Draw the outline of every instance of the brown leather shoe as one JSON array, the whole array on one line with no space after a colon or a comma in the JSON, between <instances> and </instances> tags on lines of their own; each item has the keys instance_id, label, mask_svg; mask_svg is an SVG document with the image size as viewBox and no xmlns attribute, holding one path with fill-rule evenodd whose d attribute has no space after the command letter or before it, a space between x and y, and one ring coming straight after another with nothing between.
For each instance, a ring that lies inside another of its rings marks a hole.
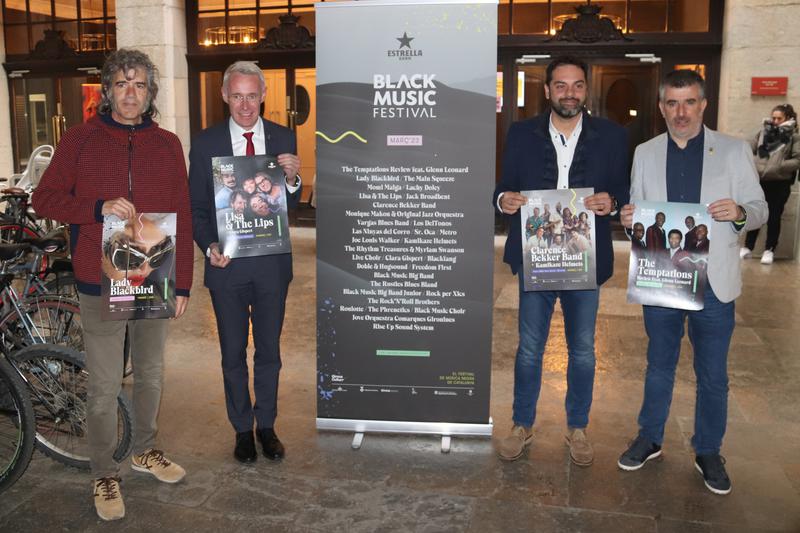
<instances>
[{"instance_id":1,"label":"brown leather shoe","mask_svg":"<svg viewBox=\"0 0 800 533\"><path fill-rule=\"evenodd\" d=\"M578 428L570 429L570 433L566 436L566 442L569 448L571 461L579 466L587 467L593 463L594 455L593 448L587 437L584 429Z\"/></svg>"},{"instance_id":2,"label":"brown leather shoe","mask_svg":"<svg viewBox=\"0 0 800 533\"><path fill-rule=\"evenodd\" d=\"M497 447L497 451L500 458L507 461L512 461L520 458L523 454L527 446L532 442L533 436L531 428L526 428L522 426L515 425L512 429L510 435L500 440Z\"/></svg>"}]
</instances>

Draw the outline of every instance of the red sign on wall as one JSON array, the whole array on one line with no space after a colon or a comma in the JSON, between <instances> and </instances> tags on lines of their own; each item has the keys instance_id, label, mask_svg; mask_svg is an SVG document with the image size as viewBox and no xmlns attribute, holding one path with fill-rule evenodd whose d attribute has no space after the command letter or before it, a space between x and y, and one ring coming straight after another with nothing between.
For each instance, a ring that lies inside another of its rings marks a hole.
<instances>
[{"instance_id":1,"label":"red sign on wall","mask_svg":"<svg viewBox=\"0 0 800 533\"><path fill-rule=\"evenodd\" d=\"M768 96L784 96L787 94L788 84L788 77L753 77L751 87L751 95Z\"/></svg>"}]
</instances>

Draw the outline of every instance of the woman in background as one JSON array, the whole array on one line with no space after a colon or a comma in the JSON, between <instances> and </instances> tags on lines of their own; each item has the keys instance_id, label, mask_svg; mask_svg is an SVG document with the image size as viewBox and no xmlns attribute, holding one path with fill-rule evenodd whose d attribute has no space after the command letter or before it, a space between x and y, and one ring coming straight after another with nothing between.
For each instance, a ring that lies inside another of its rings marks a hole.
<instances>
[{"instance_id":1,"label":"woman in background","mask_svg":"<svg viewBox=\"0 0 800 533\"><path fill-rule=\"evenodd\" d=\"M791 105L783 104L773 108L771 118L764 120L763 128L751 142L755 156L756 165L769 209L766 244L761 260L761 264L773 264L774 252L779 239L781 218L785 204L789 197L796 173L800 167L800 137L798 130L796 113ZM740 258L751 257L760 229L747 232L745 245L740 252Z\"/></svg>"}]
</instances>

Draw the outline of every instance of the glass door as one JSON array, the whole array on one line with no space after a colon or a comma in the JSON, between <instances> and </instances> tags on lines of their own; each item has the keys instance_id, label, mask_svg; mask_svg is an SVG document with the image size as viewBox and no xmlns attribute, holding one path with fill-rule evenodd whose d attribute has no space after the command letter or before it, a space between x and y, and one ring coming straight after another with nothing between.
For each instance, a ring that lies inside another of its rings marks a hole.
<instances>
[{"instance_id":1,"label":"glass door","mask_svg":"<svg viewBox=\"0 0 800 533\"><path fill-rule=\"evenodd\" d=\"M68 128L83 122L95 114L100 101L99 83L95 76L45 77L26 77L11 78L12 117L15 155L15 171L20 172L27 164L29 155L36 148L43 145L56 146L64 131Z\"/></svg>"}]
</instances>

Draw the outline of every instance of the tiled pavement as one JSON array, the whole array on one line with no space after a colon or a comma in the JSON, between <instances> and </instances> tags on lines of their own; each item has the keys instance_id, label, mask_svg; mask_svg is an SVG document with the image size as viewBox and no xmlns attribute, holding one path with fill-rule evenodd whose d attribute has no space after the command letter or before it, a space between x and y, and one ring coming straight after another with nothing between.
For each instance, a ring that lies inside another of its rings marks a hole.
<instances>
[{"instance_id":1,"label":"tiled pavement","mask_svg":"<svg viewBox=\"0 0 800 533\"><path fill-rule=\"evenodd\" d=\"M528 455L514 463L499 462L488 439L454 439L451 454L440 454L438 440L432 437L367 435L362 450L350 450L351 434L318 433L314 428L315 306L315 230L297 227L293 233L295 276L290 293L282 350L284 357L277 431L289 450L285 461L275 464L261 458L254 466L239 466L231 457L233 434L226 419L214 319L207 292L197 282L186 318L174 323L168 345L167 374L160 421L159 444L190 472L185 482L169 487L128 471L122 485L128 517L111 525L97 519L91 503L91 475L63 467L37 453L24 477L0 498L0 532L36 531L302 531L643 532L800 532L800 335L800 263L778 262L768 268L753 260L745 261L745 292L737 302L737 327L730 356L730 396L728 432L723 450L735 489L727 498L709 493L694 468L689 443L693 422L694 386L690 346L685 343L662 458L636 473L624 473L616 468L616 459L636 430L636 415L641 401L646 341L639 307L625 303L625 248L617 247L617 273L602 289L597 348L597 378L589 433L597 452L594 466L584 469L570 464L564 442L565 346L560 312L553 319L534 443ZM496 239L492 406L496 437L509 430L516 334L516 283L500 259L503 238ZM198 258L196 280L201 280L202 264Z\"/></svg>"}]
</instances>

